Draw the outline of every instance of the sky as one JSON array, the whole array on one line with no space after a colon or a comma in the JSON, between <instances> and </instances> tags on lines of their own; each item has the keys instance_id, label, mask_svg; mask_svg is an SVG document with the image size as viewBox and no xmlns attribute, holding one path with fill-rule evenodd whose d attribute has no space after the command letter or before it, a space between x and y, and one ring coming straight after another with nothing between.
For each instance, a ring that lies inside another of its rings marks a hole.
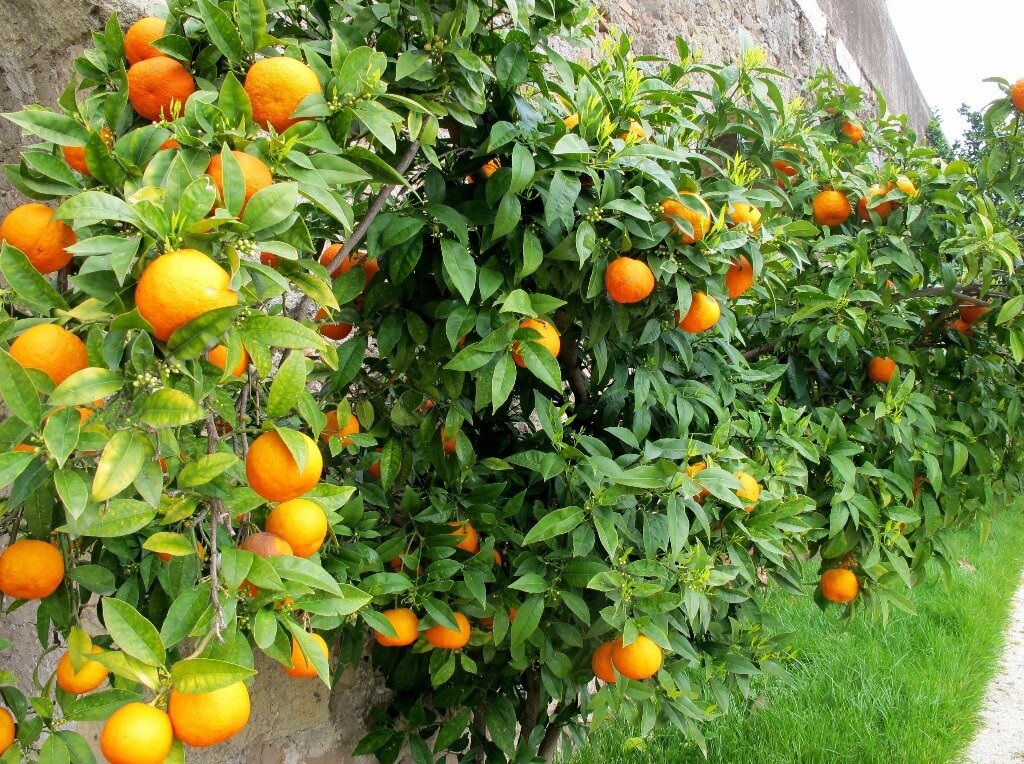
<instances>
[{"instance_id":1,"label":"sky","mask_svg":"<svg viewBox=\"0 0 1024 764\"><path fill-rule=\"evenodd\" d=\"M1024 48L1021 44L1021 35L1024 28L1024 0L888 0L888 8L916 78L928 103L940 113L946 136L955 141L966 128L966 121L956 112L962 102L978 111L1000 95L997 85L981 81L987 77L1000 76L1012 82L1024 76Z\"/></svg>"}]
</instances>

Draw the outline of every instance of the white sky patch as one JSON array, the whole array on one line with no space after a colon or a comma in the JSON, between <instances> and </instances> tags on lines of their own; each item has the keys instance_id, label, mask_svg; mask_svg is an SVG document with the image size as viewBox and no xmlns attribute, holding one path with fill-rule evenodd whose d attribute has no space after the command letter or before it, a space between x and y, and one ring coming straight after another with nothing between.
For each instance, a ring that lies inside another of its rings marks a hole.
<instances>
[{"instance_id":1,"label":"white sky patch","mask_svg":"<svg viewBox=\"0 0 1024 764\"><path fill-rule=\"evenodd\" d=\"M939 112L945 132L952 142L958 139L966 128L966 121L956 111L965 102L974 110L980 110L1001 94L996 84L982 82L986 77L1001 76L1012 82L1024 76L1024 58L1020 41L1021 31L1024 27L1024 2L1016 0L888 0L889 11L917 80L929 104Z\"/></svg>"},{"instance_id":2,"label":"white sky patch","mask_svg":"<svg viewBox=\"0 0 1024 764\"><path fill-rule=\"evenodd\" d=\"M820 36L825 36L827 27L827 18L816 0L796 0L797 4L808 19L815 32Z\"/></svg>"}]
</instances>

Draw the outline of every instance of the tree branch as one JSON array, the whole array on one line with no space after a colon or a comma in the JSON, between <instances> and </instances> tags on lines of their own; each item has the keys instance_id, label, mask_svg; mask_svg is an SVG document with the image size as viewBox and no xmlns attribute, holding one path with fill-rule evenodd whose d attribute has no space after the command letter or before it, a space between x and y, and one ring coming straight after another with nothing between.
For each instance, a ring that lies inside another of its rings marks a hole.
<instances>
[{"instance_id":1,"label":"tree branch","mask_svg":"<svg viewBox=\"0 0 1024 764\"><path fill-rule=\"evenodd\" d=\"M756 360L762 356L772 352L780 342L782 338L776 338L776 339L757 347L742 352L743 357L749 362Z\"/></svg>"},{"instance_id":2,"label":"tree branch","mask_svg":"<svg viewBox=\"0 0 1024 764\"><path fill-rule=\"evenodd\" d=\"M553 721L547 726L544 737L541 742L538 753L544 760L550 764L558 750L560 746L562 735L563 725L557 721Z\"/></svg>"},{"instance_id":3,"label":"tree branch","mask_svg":"<svg viewBox=\"0 0 1024 764\"><path fill-rule=\"evenodd\" d=\"M525 673L525 681L527 693L520 721L521 730L520 735L520 740L525 742L531 735L538 722L542 705L543 691L540 679L539 669L535 666L531 666Z\"/></svg>"}]
</instances>

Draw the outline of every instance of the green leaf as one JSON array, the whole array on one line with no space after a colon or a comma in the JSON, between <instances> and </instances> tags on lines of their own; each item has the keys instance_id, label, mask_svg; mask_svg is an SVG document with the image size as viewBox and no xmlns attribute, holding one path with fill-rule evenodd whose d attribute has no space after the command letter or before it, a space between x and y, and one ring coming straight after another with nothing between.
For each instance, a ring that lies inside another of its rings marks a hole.
<instances>
[{"instance_id":1,"label":"green leaf","mask_svg":"<svg viewBox=\"0 0 1024 764\"><path fill-rule=\"evenodd\" d=\"M400 471L402 464L402 447L400 442L395 439L391 439L386 443L381 451L380 462L380 476L381 484L386 491L392 486Z\"/></svg>"},{"instance_id":2,"label":"green leaf","mask_svg":"<svg viewBox=\"0 0 1024 764\"><path fill-rule=\"evenodd\" d=\"M281 223L294 213L298 202L298 184L293 182L273 184L256 192L250 199L246 205L242 217L242 223L249 227L249 233L253 234Z\"/></svg>"},{"instance_id":3,"label":"green leaf","mask_svg":"<svg viewBox=\"0 0 1024 764\"><path fill-rule=\"evenodd\" d=\"M515 143L512 154L512 178L509 193L517 194L527 188L532 182L535 171L535 162L531 150L523 144Z\"/></svg>"},{"instance_id":4,"label":"green leaf","mask_svg":"<svg viewBox=\"0 0 1024 764\"><path fill-rule=\"evenodd\" d=\"M234 17L239 34L246 51L251 52L260 47L267 28L266 11L264 0L234 0Z\"/></svg>"},{"instance_id":5,"label":"green leaf","mask_svg":"<svg viewBox=\"0 0 1024 764\"><path fill-rule=\"evenodd\" d=\"M236 217L240 215L245 201L245 182L239 162L228 145L224 144L220 152L222 173L222 199L220 200L224 207L231 215Z\"/></svg>"},{"instance_id":6,"label":"green leaf","mask_svg":"<svg viewBox=\"0 0 1024 764\"><path fill-rule=\"evenodd\" d=\"M53 413L48 418L43 433L43 438L48 450L55 459L59 467L63 467L67 459L78 445L81 429L81 415L75 407L66 407Z\"/></svg>"},{"instance_id":7,"label":"green leaf","mask_svg":"<svg viewBox=\"0 0 1024 764\"><path fill-rule=\"evenodd\" d=\"M0 453L0 489L4 488L16 479L28 466L30 462L36 458L33 454L24 452L12 452Z\"/></svg>"},{"instance_id":8,"label":"green leaf","mask_svg":"<svg viewBox=\"0 0 1024 764\"><path fill-rule=\"evenodd\" d=\"M320 591L324 591L341 597L341 591L337 581L319 565L307 559L291 556L267 558L283 580L290 580Z\"/></svg>"},{"instance_id":9,"label":"green leaf","mask_svg":"<svg viewBox=\"0 0 1024 764\"><path fill-rule=\"evenodd\" d=\"M37 136L45 141L64 146L84 146L88 138L89 133L85 126L71 117L38 108L34 108L15 113L6 113L1 116L22 128L25 133Z\"/></svg>"},{"instance_id":10,"label":"green leaf","mask_svg":"<svg viewBox=\"0 0 1024 764\"><path fill-rule=\"evenodd\" d=\"M161 628L161 637L163 642L168 648L172 648L188 635L204 618L207 614L213 610L210 599L211 589L209 582L204 582L179 594L169 608Z\"/></svg>"},{"instance_id":11,"label":"green leaf","mask_svg":"<svg viewBox=\"0 0 1024 764\"><path fill-rule=\"evenodd\" d=\"M517 351L525 363L528 370L545 384L557 391L561 392L563 388L558 361L547 349L531 341L521 342Z\"/></svg>"},{"instance_id":12,"label":"green leaf","mask_svg":"<svg viewBox=\"0 0 1024 764\"><path fill-rule=\"evenodd\" d=\"M513 90L524 82L529 72L529 61L526 49L517 42L509 42L499 52L495 66L495 74L500 84L507 90Z\"/></svg>"},{"instance_id":13,"label":"green leaf","mask_svg":"<svg viewBox=\"0 0 1024 764\"><path fill-rule=\"evenodd\" d=\"M141 471L145 461L152 457L154 450L149 435L135 430L121 430L114 434L103 450L97 468L92 487L92 501L103 501L112 498L130 485Z\"/></svg>"},{"instance_id":14,"label":"green leaf","mask_svg":"<svg viewBox=\"0 0 1024 764\"><path fill-rule=\"evenodd\" d=\"M99 191L86 191L67 200L58 208L54 216L57 219L74 222L78 225L88 225L101 222L123 222L141 226L141 219L129 204L117 197Z\"/></svg>"},{"instance_id":15,"label":"green leaf","mask_svg":"<svg viewBox=\"0 0 1024 764\"><path fill-rule=\"evenodd\" d=\"M209 0L200 0L198 8L205 25L211 41L217 48L230 62L235 63L241 59L242 53L242 41L233 21L220 7Z\"/></svg>"},{"instance_id":16,"label":"green leaf","mask_svg":"<svg viewBox=\"0 0 1024 764\"><path fill-rule=\"evenodd\" d=\"M476 287L477 267L475 262L467 247L454 239L444 238L441 242L443 264L448 277L466 303L470 302Z\"/></svg>"},{"instance_id":17,"label":"green leaf","mask_svg":"<svg viewBox=\"0 0 1024 764\"><path fill-rule=\"evenodd\" d=\"M112 689L92 693L77 697L66 704L62 704L65 719L69 721L106 721L115 710L128 703L140 700L138 693L122 689Z\"/></svg>"},{"instance_id":18,"label":"green leaf","mask_svg":"<svg viewBox=\"0 0 1024 764\"><path fill-rule=\"evenodd\" d=\"M186 488L206 484L233 467L240 461L239 457L230 453L216 453L206 455L185 463L177 477L177 483L179 487Z\"/></svg>"},{"instance_id":19,"label":"green leaf","mask_svg":"<svg viewBox=\"0 0 1024 764\"><path fill-rule=\"evenodd\" d=\"M508 192L500 201L490 239L495 240L504 236L512 231L519 225L522 215L520 199L514 193Z\"/></svg>"},{"instance_id":20,"label":"green leaf","mask_svg":"<svg viewBox=\"0 0 1024 764\"><path fill-rule=\"evenodd\" d=\"M90 405L96 401L103 399L116 392L120 391L123 385L123 379L119 373L97 367L88 367L72 374L56 387L49 397L48 402L53 405L69 406Z\"/></svg>"},{"instance_id":21,"label":"green leaf","mask_svg":"<svg viewBox=\"0 0 1024 764\"><path fill-rule=\"evenodd\" d=\"M344 617L359 611L372 601L372 597L351 584L340 584L342 593L339 597L321 594L309 595L296 600L296 607L304 611L320 615L338 617Z\"/></svg>"},{"instance_id":22,"label":"green leaf","mask_svg":"<svg viewBox=\"0 0 1024 764\"><path fill-rule=\"evenodd\" d=\"M209 693L255 676L258 672L253 669L229 662L204 658L195 658L178 661L171 667L171 683L177 691L188 694Z\"/></svg>"},{"instance_id":23,"label":"green leaf","mask_svg":"<svg viewBox=\"0 0 1024 764\"><path fill-rule=\"evenodd\" d=\"M91 520L79 533L84 536L104 538L112 538L129 535L148 525L156 515L156 510L144 502L132 499L113 499L106 508L93 506L92 511L96 514ZM88 511L83 517L89 517Z\"/></svg>"},{"instance_id":24,"label":"green leaf","mask_svg":"<svg viewBox=\"0 0 1024 764\"><path fill-rule=\"evenodd\" d=\"M322 681L330 687L330 670L327 658L318 642L314 640L310 634L291 619L286 619L284 624L298 644L307 662L313 665Z\"/></svg>"},{"instance_id":25,"label":"green leaf","mask_svg":"<svg viewBox=\"0 0 1024 764\"><path fill-rule=\"evenodd\" d=\"M173 388L162 388L150 394L143 402L139 419L144 423L157 429L178 427L201 420L204 416L203 408L188 394Z\"/></svg>"},{"instance_id":26,"label":"green leaf","mask_svg":"<svg viewBox=\"0 0 1024 764\"><path fill-rule=\"evenodd\" d=\"M261 314L249 317L241 326L240 331L244 336L252 338L258 343L280 348L293 349L320 349L324 344L323 338L316 332L301 324L287 317Z\"/></svg>"},{"instance_id":27,"label":"green leaf","mask_svg":"<svg viewBox=\"0 0 1024 764\"><path fill-rule=\"evenodd\" d=\"M111 637L124 652L149 666L161 667L166 659L166 652L159 633L152 623L126 602L106 596L102 601L103 623Z\"/></svg>"},{"instance_id":28,"label":"green leaf","mask_svg":"<svg viewBox=\"0 0 1024 764\"><path fill-rule=\"evenodd\" d=\"M0 246L0 271L16 294L19 302L24 303L40 313L47 313L53 310L68 310L68 304L64 299L51 285L49 281L34 268L24 253L4 242Z\"/></svg>"},{"instance_id":29,"label":"green leaf","mask_svg":"<svg viewBox=\"0 0 1024 764\"><path fill-rule=\"evenodd\" d=\"M41 422L42 410L38 393L28 374L23 367L4 350L0 350L0 395L13 415L26 424L36 429Z\"/></svg>"},{"instance_id":30,"label":"green leaf","mask_svg":"<svg viewBox=\"0 0 1024 764\"><path fill-rule=\"evenodd\" d=\"M1002 325L1009 322L1019 315L1024 307L1024 295L1018 295L1004 302L999 312L996 321L997 325Z\"/></svg>"},{"instance_id":31,"label":"green leaf","mask_svg":"<svg viewBox=\"0 0 1024 764\"><path fill-rule=\"evenodd\" d=\"M538 627L545 608L545 599L543 595L530 595L517 610L516 618L511 625L511 645L513 649L526 642L529 637L535 633Z\"/></svg>"},{"instance_id":32,"label":"green leaf","mask_svg":"<svg viewBox=\"0 0 1024 764\"><path fill-rule=\"evenodd\" d=\"M583 520L585 515L581 507L571 506L551 512L540 519L526 535L523 541L524 545L535 543L568 533L577 527Z\"/></svg>"},{"instance_id":33,"label":"green leaf","mask_svg":"<svg viewBox=\"0 0 1024 764\"><path fill-rule=\"evenodd\" d=\"M236 306L226 306L205 312L174 331L167 343L168 352L180 360L187 360L198 357L208 348L218 343L225 333L231 328L240 309Z\"/></svg>"},{"instance_id":34,"label":"green leaf","mask_svg":"<svg viewBox=\"0 0 1024 764\"><path fill-rule=\"evenodd\" d=\"M107 568L97 564L79 564L67 571L66 577L78 583L87 590L100 595L112 595L116 590L116 582L114 574Z\"/></svg>"},{"instance_id":35,"label":"green leaf","mask_svg":"<svg viewBox=\"0 0 1024 764\"><path fill-rule=\"evenodd\" d=\"M517 367L510 354L502 353L498 358L491 379L491 391L492 407L495 412L505 403L514 387L517 375Z\"/></svg>"},{"instance_id":36,"label":"green leaf","mask_svg":"<svg viewBox=\"0 0 1024 764\"><path fill-rule=\"evenodd\" d=\"M307 377L307 367L305 357L302 352L292 351L283 361L270 387L267 403L266 415L268 419L275 419L284 416L296 406L300 397L305 389Z\"/></svg>"},{"instance_id":37,"label":"green leaf","mask_svg":"<svg viewBox=\"0 0 1024 764\"><path fill-rule=\"evenodd\" d=\"M189 540L182 533L168 532L157 532L147 538L142 545L144 549L158 553L168 554L174 556L185 556L194 554L195 550Z\"/></svg>"},{"instance_id":38,"label":"green leaf","mask_svg":"<svg viewBox=\"0 0 1024 764\"><path fill-rule=\"evenodd\" d=\"M217 104L230 124L239 125L250 122L252 118L252 108L248 95L233 73L229 72L226 76L222 84Z\"/></svg>"}]
</instances>

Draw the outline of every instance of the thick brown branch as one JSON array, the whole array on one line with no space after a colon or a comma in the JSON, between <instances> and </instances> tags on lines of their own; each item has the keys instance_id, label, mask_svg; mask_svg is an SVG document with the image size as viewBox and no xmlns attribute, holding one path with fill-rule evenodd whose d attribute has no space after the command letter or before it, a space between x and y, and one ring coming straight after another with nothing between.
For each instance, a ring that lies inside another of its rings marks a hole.
<instances>
[{"instance_id":1,"label":"thick brown branch","mask_svg":"<svg viewBox=\"0 0 1024 764\"><path fill-rule=\"evenodd\" d=\"M588 403L590 398L587 379L579 362L577 345L574 338L570 335L559 356L559 360L574 397L575 405L579 406Z\"/></svg>"},{"instance_id":2,"label":"thick brown branch","mask_svg":"<svg viewBox=\"0 0 1024 764\"><path fill-rule=\"evenodd\" d=\"M782 338L778 338L760 346L747 350L742 353L743 357L749 362L756 360L762 356L771 353L777 346Z\"/></svg>"},{"instance_id":3,"label":"thick brown branch","mask_svg":"<svg viewBox=\"0 0 1024 764\"><path fill-rule=\"evenodd\" d=\"M563 725L558 722L554 721L548 724L544 737L541 742L539 749L539 754L546 762L550 763L559 749L562 736Z\"/></svg>"},{"instance_id":4,"label":"thick brown branch","mask_svg":"<svg viewBox=\"0 0 1024 764\"><path fill-rule=\"evenodd\" d=\"M528 740L538 722L543 702L543 690L540 679L540 671L536 666L532 666L525 672L525 680L527 693L520 721L521 731L521 742Z\"/></svg>"}]
</instances>

